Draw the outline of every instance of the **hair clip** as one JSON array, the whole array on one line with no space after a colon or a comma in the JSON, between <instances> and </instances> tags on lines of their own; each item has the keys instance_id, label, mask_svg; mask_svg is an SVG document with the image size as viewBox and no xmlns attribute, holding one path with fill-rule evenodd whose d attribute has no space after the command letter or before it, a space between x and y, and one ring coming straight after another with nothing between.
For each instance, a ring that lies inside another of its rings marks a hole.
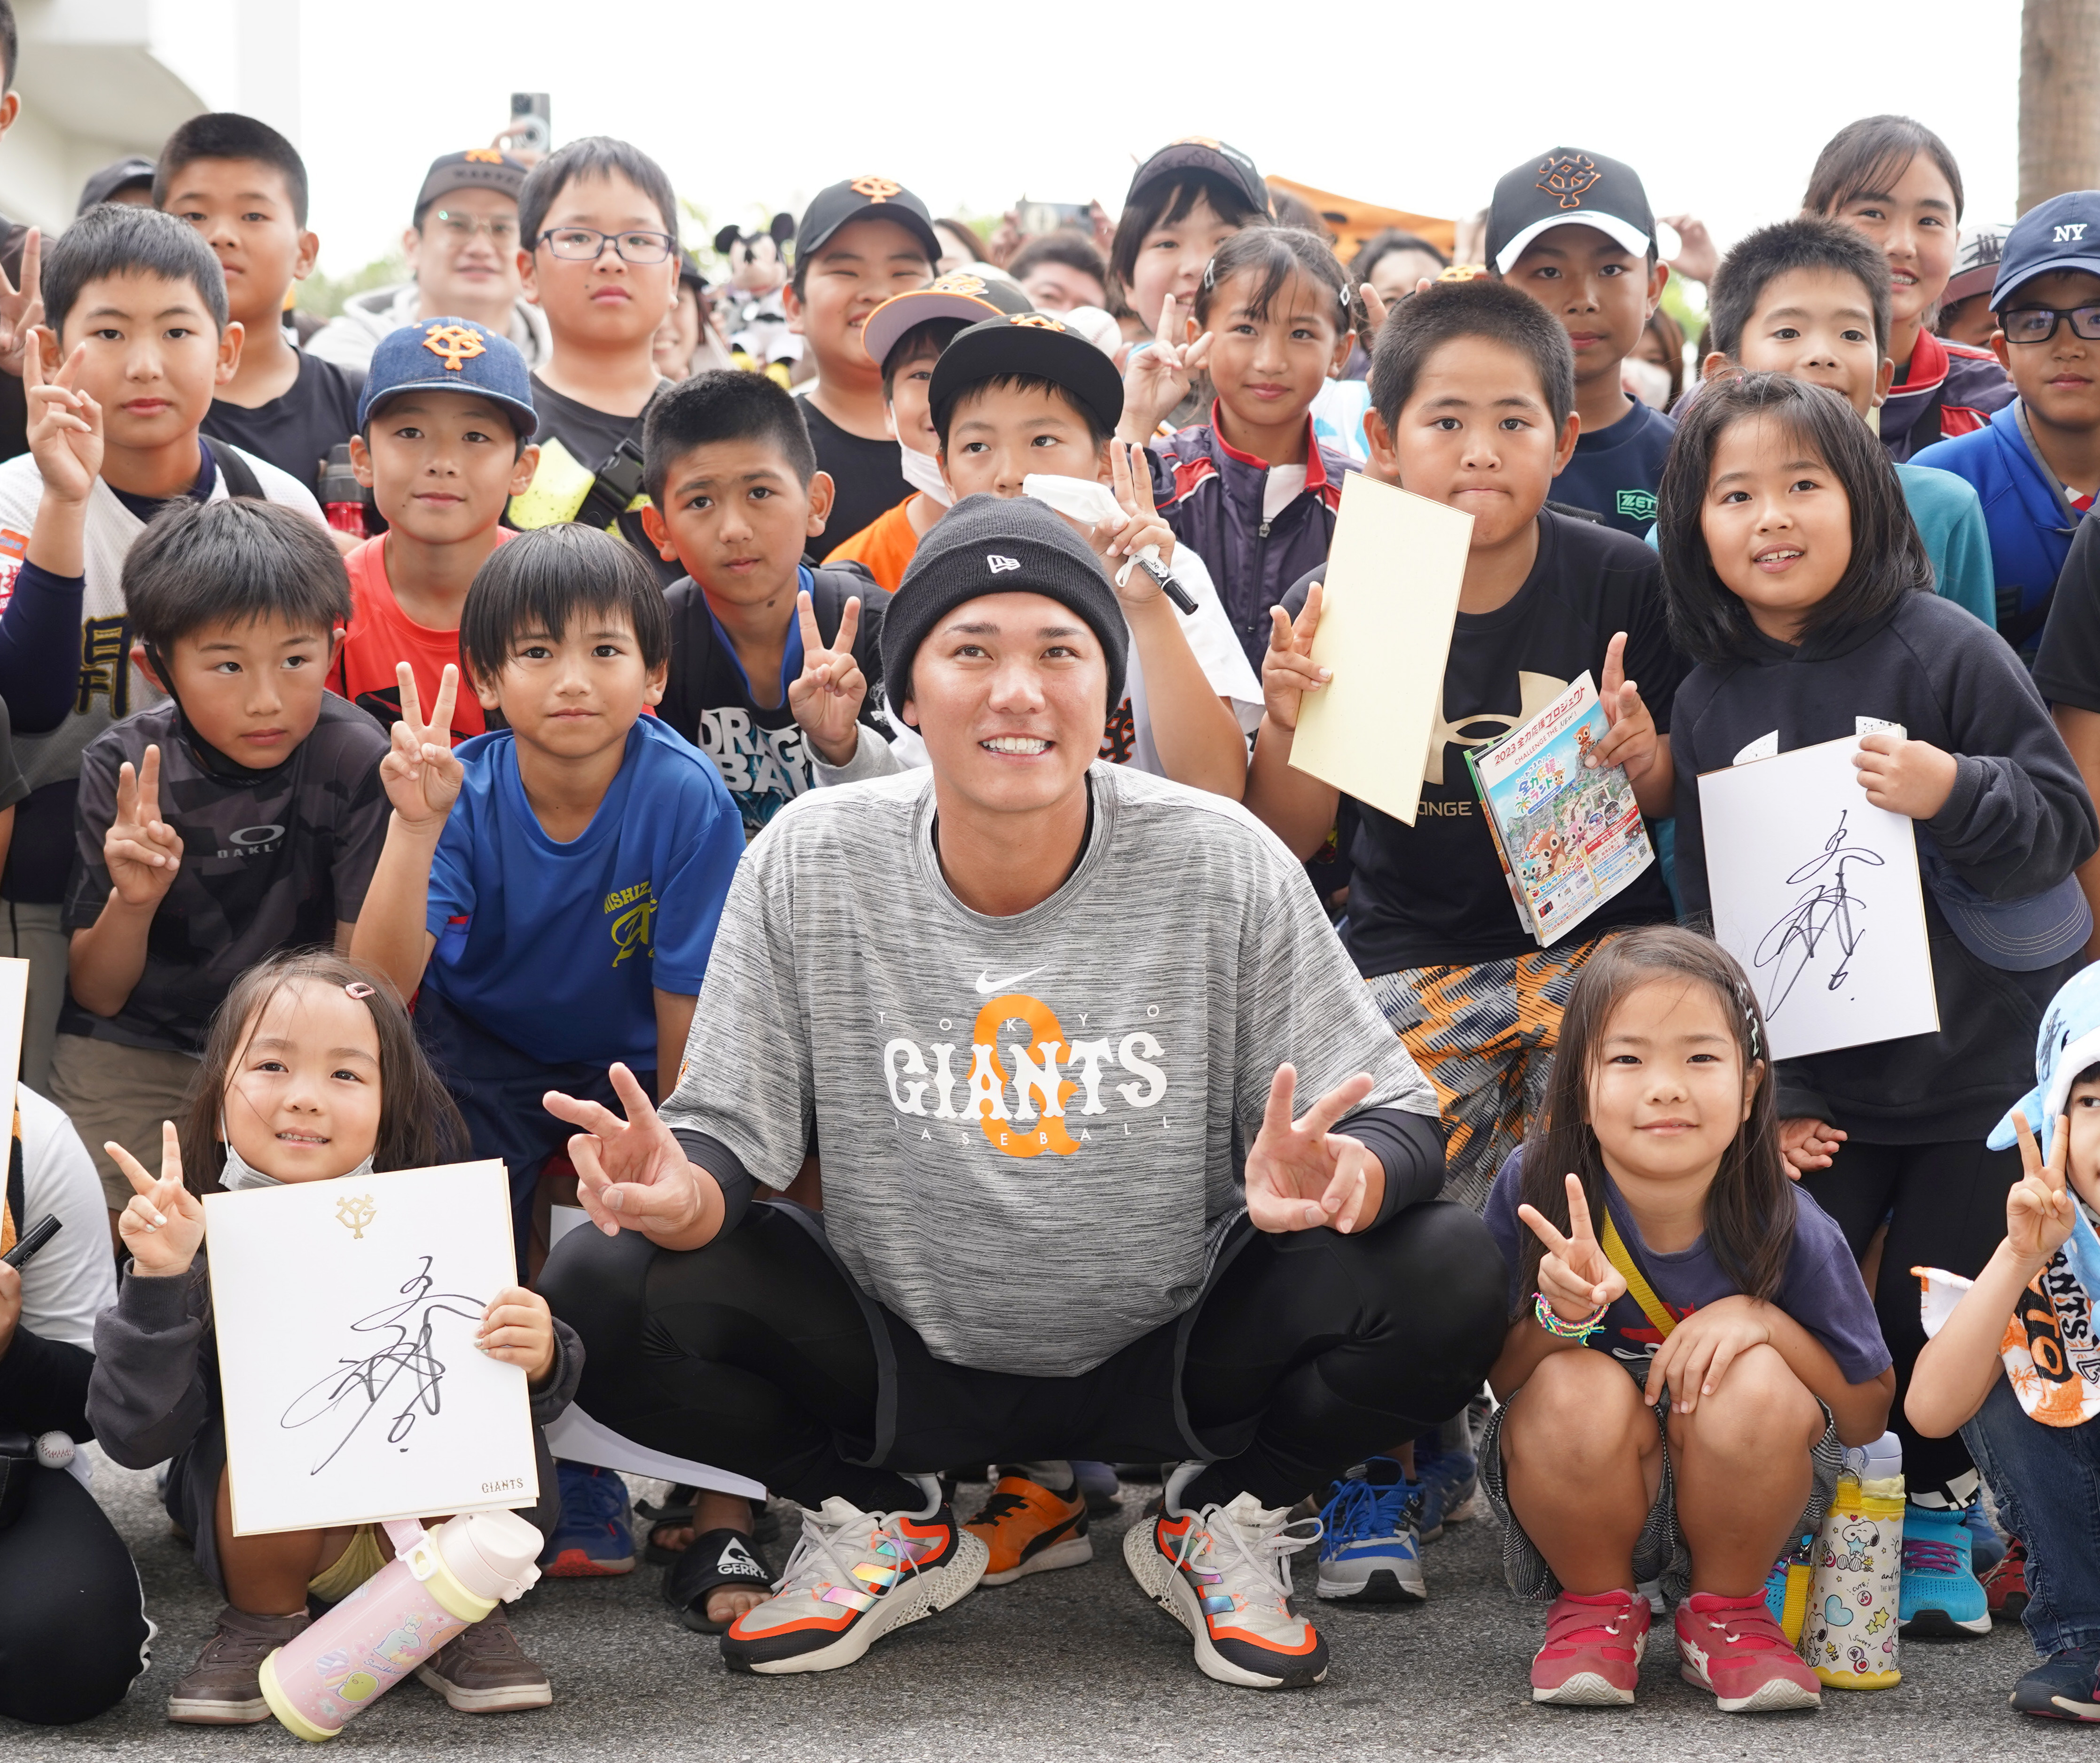
<instances>
[{"instance_id":1,"label":"hair clip","mask_svg":"<svg viewBox=\"0 0 2100 1763\"><path fill-rule=\"evenodd\" d=\"M360 1001L372 998L376 993L376 988L368 983L362 981L346 982L343 989L351 999Z\"/></svg>"},{"instance_id":2,"label":"hair clip","mask_svg":"<svg viewBox=\"0 0 2100 1763\"><path fill-rule=\"evenodd\" d=\"M1202 285L1207 289L1214 290L1215 287L1215 256L1207 262L1202 279Z\"/></svg>"},{"instance_id":3,"label":"hair clip","mask_svg":"<svg viewBox=\"0 0 2100 1763\"><path fill-rule=\"evenodd\" d=\"M1753 1059L1762 1059L1760 1029L1754 994L1746 981L1738 981L1736 985L1739 1003L1744 1013L1748 1034L1749 1053Z\"/></svg>"}]
</instances>

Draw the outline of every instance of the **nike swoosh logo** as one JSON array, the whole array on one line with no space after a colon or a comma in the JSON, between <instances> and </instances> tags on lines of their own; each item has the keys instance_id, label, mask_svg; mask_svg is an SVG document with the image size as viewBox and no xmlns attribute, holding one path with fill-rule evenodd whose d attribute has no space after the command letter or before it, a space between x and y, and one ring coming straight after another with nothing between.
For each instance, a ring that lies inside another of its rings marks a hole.
<instances>
[{"instance_id":1,"label":"nike swoosh logo","mask_svg":"<svg viewBox=\"0 0 2100 1763\"><path fill-rule=\"evenodd\" d=\"M987 995L1004 990L1044 970L1039 967L995 981L989 979L986 970L982 970L974 988L982 994Z\"/></svg>"}]
</instances>

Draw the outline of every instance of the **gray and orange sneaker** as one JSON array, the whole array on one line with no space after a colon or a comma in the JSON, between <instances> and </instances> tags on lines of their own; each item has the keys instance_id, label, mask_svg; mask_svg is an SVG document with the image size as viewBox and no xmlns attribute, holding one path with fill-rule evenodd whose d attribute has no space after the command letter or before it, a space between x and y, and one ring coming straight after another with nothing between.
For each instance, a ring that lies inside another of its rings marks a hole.
<instances>
[{"instance_id":1,"label":"gray and orange sneaker","mask_svg":"<svg viewBox=\"0 0 2100 1763\"><path fill-rule=\"evenodd\" d=\"M1092 1545L1087 1533L1090 1512L1085 1495L1076 1484L1070 1495L1061 1495L1021 1474L1002 1474L986 1505L964 1527L986 1543L990 1558L982 1583L988 1586L1004 1584L1032 1573L1081 1565L1092 1559Z\"/></svg>"},{"instance_id":2,"label":"gray and orange sneaker","mask_svg":"<svg viewBox=\"0 0 2100 1763\"><path fill-rule=\"evenodd\" d=\"M1317 1518L1290 1522L1288 1508L1264 1509L1250 1492L1194 1512L1180 1508L1179 1489L1200 1465L1186 1465L1167 1487L1160 1514L1133 1525L1123 1539L1126 1562L1142 1589L1192 1634L1198 1667L1215 1681L1268 1690L1308 1686L1323 1680L1329 1664L1325 1644L1313 1627L1291 1610L1289 1556L1319 1541L1321 1528Z\"/></svg>"},{"instance_id":3,"label":"gray and orange sneaker","mask_svg":"<svg viewBox=\"0 0 2100 1763\"><path fill-rule=\"evenodd\" d=\"M779 1675L834 1669L857 1662L877 1640L895 1629L947 1608L973 1589L984 1572L989 1551L983 1540L958 1525L931 1477L922 1478L929 1504L920 1514L867 1513L836 1496L803 1515L803 1532L770 1598L736 1619L720 1643L726 1667L733 1671Z\"/></svg>"}]
</instances>

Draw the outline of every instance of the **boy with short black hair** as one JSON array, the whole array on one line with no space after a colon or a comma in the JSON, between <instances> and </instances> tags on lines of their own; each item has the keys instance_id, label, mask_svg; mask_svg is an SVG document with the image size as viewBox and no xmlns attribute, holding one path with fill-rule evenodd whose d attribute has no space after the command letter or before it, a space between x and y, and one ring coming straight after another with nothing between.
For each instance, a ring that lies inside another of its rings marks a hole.
<instances>
[{"instance_id":1,"label":"boy with short black hair","mask_svg":"<svg viewBox=\"0 0 2100 1763\"><path fill-rule=\"evenodd\" d=\"M467 596L460 635L466 681L505 725L452 750L443 734L447 690L426 714L409 673L383 777L395 813L352 943L353 957L383 968L417 1004L417 1032L454 1087L478 1156L501 1156L510 1169L521 1263L524 1262L536 1175L567 1135L538 1104L549 1087L613 1098L608 1068L620 1063L668 1091L723 900L744 841L736 813L712 765L649 710L662 699L670 637L663 593L632 549L589 528L566 522L527 534L494 551Z\"/></svg>"},{"instance_id":2,"label":"boy with short black hair","mask_svg":"<svg viewBox=\"0 0 2100 1763\"><path fill-rule=\"evenodd\" d=\"M1633 169L1612 158L1557 147L1505 174L1497 184L1487 219L1486 251L1493 275L1524 292L1555 315L1569 338L1574 364L1574 408L1581 421L1573 452L1555 485L1556 499L1595 511L1608 525L1639 538L1655 522L1657 489L1674 425L1669 417L1626 393L1621 384L1623 362L1638 349L1648 318L1660 300L1670 271L1658 261L1653 218L1642 182Z\"/></svg>"},{"instance_id":3,"label":"boy with short black hair","mask_svg":"<svg viewBox=\"0 0 2100 1763\"><path fill-rule=\"evenodd\" d=\"M532 485L511 500L510 521L525 530L574 520L601 530L615 529L668 586L677 567L663 565L642 523L643 418L652 399L667 385L655 364L653 339L677 300L679 271L677 204L668 179L656 161L624 140L593 135L571 141L532 169L518 196L519 262L526 298L544 312L551 339L550 353L532 376L540 459Z\"/></svg>"},{"instance_id":4,"label":"boy with short black hair","mask_svg":"<svg viewBox=\"0 0 2100 1763\"><path fill-rule=\"evenodd\" d=\"M1729 251L1710 284L1709 324L1712 348L1702 366L1706 376L1742 370L1776 372L1827 387L1845 398L1865 420L1882 403L1892 380L1895 364L1888 354L1891 306L1885 254L1855 228L1815 216L1801 216L1751 232ZM1933 563L1935 591L1995 627L1996 610L1988 530L1974 489L1952 474L1910 461L1895 466L1909 510Z\"/></svg>"},{"instance_id":5,"label":"boy with short black hair","mask_svg":"<svg viewBox=\"0 0 2100 1763\"><path fill-rule=\"evenodd\" d=\"M33 961L22 1075L33 1087L45 1082L65 981L67 950L60 910L74 851L74 798L80 753L107 726L161 699L160 685L133 664L121 574L126 552L168 505L237 494L267 498L323 525L312 492L270 464L199 434L216 387L232 377L240 333L227 320L224 277L210 248L192 227L153 209L112 205L90 210L53 244L42 278L48 321L25 364L32 453L0 465L0 588L11 590L0 612L0 690L14 717L17 754L33 794L20 808L3 891L9 905L0 950Z\"/></svg>"},{"instance_id":6,"label":"boy with short black hair","mask_svg":"<svg viewBox=\"0 0 2100 1763\"><path fill-rule=\"evenodd\" d=\"M1541 948L1518 915L1465 764L1465 749L1487 745L1541 709L1587 670L1614 726L1596 750L1601 765L1623 764L1644 816L1668 816L1674 796L1666 719L1684 662L1667 637L1659 558L1638 540L1544 506L1576 439L1574 355L1552 318L1505 284L1482 280L1436 284L1396 308L1375 342L1366 425L1372 478L1475 513L1475 524L1418 818L1412 827L1361 802L1345 943L1387 1016L1438 1091L1448 1134L1449 1194L1476 1206L1542 1103L1560 1013L1582 965L1609 930L1674 916L1657 866L1585 919L1581 938ZM1295 586L1277 612L1263 676L1266 707L1250 769L1246 804L1301 856L1317 849L1335 823L1337 791L1288 765L1301 697L1324 684L1307 656L1318 620L1317 570Z\"/></svg>"},{"instance_id":7,"label":"boy with short black hair","mask_svg":"<svg viewBox=\"0 0 2100 1763\"><path fill-rule=\"evenodd\" d=\"M270 461L311 489L317 489L328 455L356 429L357 381L341 368L298 350L283 323L287 295L314 268L320 241L307 227L308 180L304 164L290 142L270 126L243 114L214 112L192 117L175 130L163 148L154 176L153 204L196 228L211 246L224 272L229 315L242 329L235 372L219 389L203 425L205 433Z\"/></svg>"},{"instance_id":8,"label":"boy with short black hair","mask_svg":"<svg viewBox=\"0 0 2100 1763\"><path fill-rule=\"evenodd\" d=\"M937 278L924 287L893 296L871 313L861 325L862 344L871 359L880 364L883 404L889 428L898 443L899 464L913 492L830 552L827 563L858 562L885 588L893 593L919 544L953 502L938 464L939 439L931 420L929 392L934 364L950 341L968 324L1003 314L1016 315L1032 310L1028 298L1014 283L964 271Z\"/></svg>"},{"instance_id":9,"label":"boy with short black hair","mask_svg":"<svg viewBox=\"0 0 2100 1763\"><path fill-rule=\"evenodd\" d=\"M904 499L911 488L901 470L885 414L880 366L861 342L860 326L880 303L927 280L941 258L942 247L924 202L893 179L865 174L827 187L811 201L798 223L791 280L783 298L792 330L805 338L817 376L800 394L818 466L835 484L835 496L823 541L807 548L807 560L813 563Z\"/></svg>"},{"instance_id":10,"label":"boy with short black hair","mask_svg":"<svg viewBox=\"0 0 2100 1763\"><path fill-rule=\"evenodd\" d=\"M818 469L798 401L768 377L736 370L704 372L675 386L651 408L644 435L649 498L642 520L661 555L686 571L664 594L670 622L670 669L659 716L711 758L741 813L747 838L755 837L785 803L813 787L812 758L792 704L802 686L805 644L828 650L841 641L867 677L879 681L881 617L890 596L858 566L810 567L802 561L805 541L822 529L832 495L830 478ZM885 739L890 729L872 692L861 707L860 720Z\"/></svg>"},{"instance_id":11,"label":"boy with short black hair","mask_svg":"<svg viewBox=\"0 0 2100 1763\"><path fill-rule=\"evenodd\" d=\"M376 350L359 407L359 433L351 442L351 465L389 525L346 557L355 607L329 684L387 725L402 712L396 668L405 659L413 668L420 703L435 704L444 666L459 663L459 629L468 593L482 562L515 532L499 524L509 499L530 487L538 457L529 371L510 342L470 320L442 316L396 330ZM478 699L456 694L448 734L454 743L485 732L485 720Z\"/></svg>"},{"instance_id":12,"label":"boy with short black hair","mask_svg":"<svg viewBox=\"0 0 2100 1763\"><path fill-rule=\"evenodd\" d=\"M1914 461L1961 475L1976 489L1988 526L1999 598L1998 628L2015 647L2032 658L2073 539L2100 488L2100 190L2060 194L2029 210L2005 234L1990 303L2000 325L1990 343L2018 394L1983 427L1920 450Z\"/></svg>"},{"instance_id":13,"label":"boy with short black hair","mask_svg":"<svg viewBox=\"0 0 2100 1763\"><path fill-rule=\"evenodd\" d=\"M325 690L324 680L351 598L342 564L324 531L290 509L239 498L187 506L157 521L124 558L123 587L138 665L171 695L99 734L81 756L74 872L62 920L69 938L70 988L52 1062L49 1093L92 1147L112 1217L130 1203L131 1184L102 1148L112 1140L141 1158L159 1154L162 1121L179 1117L214 1014L243 971L279 950L347 941L384 837L386 807L377 770L387 743L370 717Z\"/></svg>"},{"instance_id":14,"label":"boy with short black hair","mask_svg":"<svg viewBox=\"0 0 2100 1763\"><path fill-rule=\"evenodd\" d=\"M1246 734L1256 720L1255 683L1207 571L1192 547L1180 544L1153 507L1145 456L1113 439L1123 412L1123 385L1110 358L1061 321L1034 312L986 318L956 333L938 359L928 388L943 480L956 505L980 494L1017 499L1030 475L1076 478L1111 488L1118 517L1092 527L1073 521L1107 568L1129 628L1130 665L1101 738L1098 756L1238 800L1246 777ZM915 734L902 729L889 746L865 739L848 714L854 690L832 684L797 701L797 714L823 767L818 781L830 783L871 776L924 760ZM1135 555L1152 546L1194 603L1193 613L1177 610ZM837 659L813 651L806 662L814 674L838 668Z\"/></svg>"}]
</instances>

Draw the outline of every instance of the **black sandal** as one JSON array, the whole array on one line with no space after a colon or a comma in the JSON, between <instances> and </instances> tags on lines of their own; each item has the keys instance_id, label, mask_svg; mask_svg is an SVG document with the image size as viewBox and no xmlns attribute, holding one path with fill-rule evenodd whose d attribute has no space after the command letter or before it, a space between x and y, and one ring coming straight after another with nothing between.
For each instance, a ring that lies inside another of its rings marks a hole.
<instances>
[{"instance_id":1,"label":"black sandal","mask_svg":"<svg viewBox=\"0 0 2100 1763\"><path fill-rule=\"evenodd\" d=\"M660 1506L646 1501L636 1501L635 1512L648 1526L643 1553L648 1564L668 1567L679 1560L686 1550L666 1547L658 1541L658 1533L664 1529L691 1527L695 1520L694 1499L698 1490L688 1486L673 1486L664 1503Z\"/></svg>"},{"instance_id":2,"label":"black sandal","mask_svg":"<svg viewBox=\"0 0 2100 1763\"><path fill-rule=\"evenodd\" d=\"M699 1634L721 1634L730 1625L708 1620L706 1603L713 1591L726 1585L770 1591L773 1576L757 1554L755 1540L748 1534L726 1528L710 1531L696 1538L688 1549L674 1558L662 1581L663 1596L682 1625Z\"/></svg>"}]
</instances>

